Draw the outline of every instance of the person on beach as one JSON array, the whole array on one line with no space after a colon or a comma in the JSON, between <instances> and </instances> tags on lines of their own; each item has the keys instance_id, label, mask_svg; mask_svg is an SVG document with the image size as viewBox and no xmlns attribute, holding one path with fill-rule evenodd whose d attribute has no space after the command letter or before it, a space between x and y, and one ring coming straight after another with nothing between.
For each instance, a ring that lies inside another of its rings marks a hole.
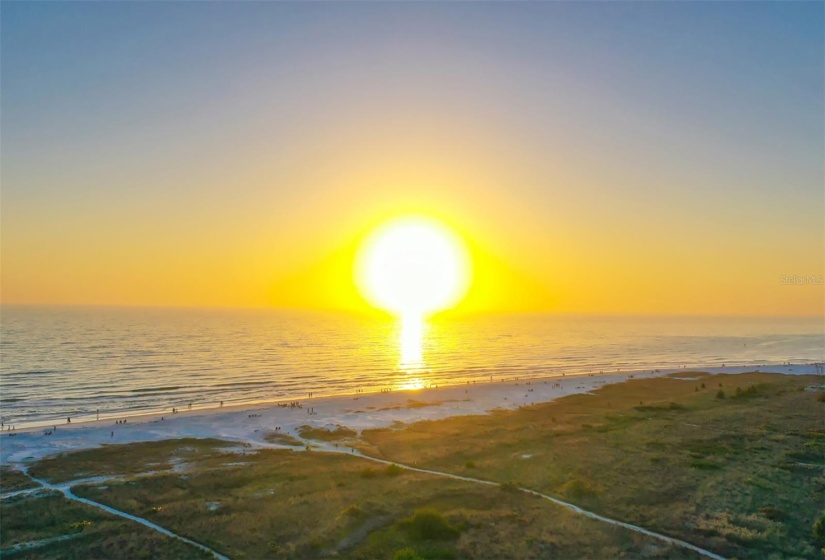
<instances>
[{"instance_id":1,"label":"person on beach","mask_svg":"<svg viewBox=\"0 0 825 560\"><path fill-rule=\"evenodd\" d=\"M67 419L67 423L71 423L71 420L69 416Z\"/></svg>"}]
</instances>

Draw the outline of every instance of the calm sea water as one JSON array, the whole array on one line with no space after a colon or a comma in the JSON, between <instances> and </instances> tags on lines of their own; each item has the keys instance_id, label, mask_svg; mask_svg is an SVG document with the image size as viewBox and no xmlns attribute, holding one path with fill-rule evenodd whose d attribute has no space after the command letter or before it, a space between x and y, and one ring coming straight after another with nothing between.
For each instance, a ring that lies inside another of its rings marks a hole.
<instances>
[{"instance_id":1,"label":"calm sea water","mask_svg":"<svg viewBox=\"0 0 825 560\"><path fill-rule=\"evenodd\" d=\"M497 316L437 320L425 325L419 336L392 320L320 313L255 310L41 307L4 306L0 318L0 412L4 421L19 426L56 421L92 419L99 408L102 418L189 407L197 408L257 401L302 398L310 391L319 396L393 388L405 388L507 378L676 367L685 364L690 366L755 365L786 362L805 363L825 360L825 338L822 318L684 318L549 316Z\"/></svg>"}]
</instances>

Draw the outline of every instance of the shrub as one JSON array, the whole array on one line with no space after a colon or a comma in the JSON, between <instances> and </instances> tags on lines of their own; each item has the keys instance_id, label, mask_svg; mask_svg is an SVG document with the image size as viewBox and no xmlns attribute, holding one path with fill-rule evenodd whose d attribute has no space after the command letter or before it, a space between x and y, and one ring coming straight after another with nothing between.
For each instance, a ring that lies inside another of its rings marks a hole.
<instances>
[{"instance_id":1,"label":"shrub","mask_svg":"<svg viewBox=\"0 0 825 560\"><path fill-rule=\"evenodd\" d=\"M389 476L397 476L402 474L404 470L396 464L389 464L384 470L385 474Z\"/></svg>"},{"instance_id":2,"label":"shrub","mask_svg":"<svg viewBox=\"0 0 825 560\"><path fill-rule=\"evenodd\" d=\"M517 483L510 481L501 484L500 487L503 491L512 492L518 492L519 490L519 486Z\"/></svg>"},{"instance_id":3,"label":"shrub","mask_svg":"<svg viewBox=\"0 0 825 560\"><path fill-rule=\"evenodd\" d=\"M438 511L431 509L422 509L416 511L411 518L404 521L403 525L415 539L422 540L444 540L458 538L460 531L448 523Z\"/></svg>"},{"instance_id":4,"label":"shrub","mask_svg":"<svg viewBox=\"0 0 825 560\"><path fill-rule=\"evenodd\" d=\"M819 517L813 524L813 534L814 538L820 541L825 540L825 512L822 512Z\"/></svg>"},{"instance_id":5,"label":"shrub","mask_svg":"<svg viewBox=\"0 0 825 560\"><path fill-rule=\"evenodd\" d=\"M474 462L470 460L469 460L465 462L465 468L469 469L473 469L477 467L476 466Z\"/></svg>"},{"instance_id":6,"label":"shrub","mask_svg":"<svg viewBox=\"0 0 825 560\"><path fill-rule=\"evenodd\" d=\"M821 392L817 394L816 399L817 402L825 402L825 392Z\"/></svg>"},{"instance_id":7,"label":"shrub","mask_svg":"<svg viewBox=\"0 0 825 560\"><path fill-rule=\"evenodd\" d=\"M373 469L369 467L367 467L361 471L360 476L363 478L374 478L376 477L378 473Z\"/></svg>"},{"instance_id":8,"label":"shrub","mask_svg":"<svg viewBox=\"0 0 825 560\"><path fill-rule=\"evenodd\" d=\"M713 462L701 459L695 459L690 462L689 466L696 469L705 470L717 470L721 468L721 465Z\"/></svg>"},{"instance_id":9,"label":"shrub","mask_svg":"<svg viewBox=\"0 0 825 560\"><path fill-rule=\"evenodd\" d=\"M414 549L408 547L403 549L397 550L393 555L393 560L424 560Z\"/></svg>"},{"instance_id":10,"label":"shrub","mask_svg":"<svg viewBox=\"0 0 825 560\"><path fill-rule=\"evenodd\" d=\"M759 513L768 519L773 521L777 521L782 520L785 516L784 512L778 508L770 506L759 508Z\"/></svg>"},{"instance_id":11,"label":"shrub","mask_svg":"<svg viewBox=\"0 0 825 560\"><path fill-rule=\"evenodd\" d=\"M562 493L575 499L581 499L596 496L601 492L601 487L596 483L580 478L574 478L565 483L561 488Z\"/></svg>"},{"instance_id":12,"label":"shrub","mask_svg":"<svg viewBox=\"0 0 825 560\"><path fill-rule=\"evenodd\" d=\"M747 389L743 390L739 387L736 388L735 394L733 398L737 399L741 399L767 396L766 394L768 387L766 384L759 384L755 385L750 385Z\"/></svg>"},{"instance_id":13,"label":"shrub","mask_svg":"<svg viewBox=\"0 0 825 560\"><path fill-rule=\"evenodd\" d=\"M724 391L720 389L717 393L716 396L717 399L725 399L725 393Z\"/></svg>"},{"instance_id":14,"label":"shrub","mask_svg":"<svg viewBox=\"0 0 825 560\"><path fill-rule=\"evenodd\" d=\"M705 390L706 386L704 382L702 383L700 384L702 385L700 385L703 390L704 388Z\"/></svg>"},{"instance_id":15,"label":"shrub","mask_svg":"<svg viewBox=\"0 0 825 560\"><path fill-rule=\"evenodd\" d=\"M356 518L354 517L359 517L365 513L357 504L352 504L344 508L341 512L341 516L351 517Z\"/></svg>"}]
</instances>

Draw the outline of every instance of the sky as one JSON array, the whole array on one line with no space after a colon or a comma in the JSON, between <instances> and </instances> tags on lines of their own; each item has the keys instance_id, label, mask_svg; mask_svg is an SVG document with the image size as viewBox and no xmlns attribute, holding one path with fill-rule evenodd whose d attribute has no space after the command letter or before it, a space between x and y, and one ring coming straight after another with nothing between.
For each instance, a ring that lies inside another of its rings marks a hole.
<instances>
[{"instance_id":1,"label":"sky","mask_svg":"<svg viewBox=\"0 0 825 560\"><path fill-rule=\"evenodd\" d=\"M823 315L825 254L823 3L779 2L452 3L4 2L0 6L0 87L2 179L2 303L277 307L365 309L352 280L352 257L369 231L390 217L416 213L438 218L465 240L474 260L473 285L460 311L745 315Z\"/></svg>"}]
</instances>

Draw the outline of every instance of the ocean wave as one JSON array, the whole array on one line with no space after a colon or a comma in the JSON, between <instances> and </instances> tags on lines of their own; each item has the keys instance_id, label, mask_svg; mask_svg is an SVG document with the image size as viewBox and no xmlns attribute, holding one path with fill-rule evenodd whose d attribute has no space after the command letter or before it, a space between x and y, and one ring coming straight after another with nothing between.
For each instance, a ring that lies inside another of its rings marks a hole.
<instances>
[{"instance_id":1,"label":"ocean wave","mask_svg":"<svg viewBox=\"0 0 825 560\"><path fill-rule=\"evenodd\" d=\"M186 387L182 386L167 386L163 387L158 387L142 388L132 389L131 392L134 393L140 393L163 392L167 392L181 389Z\"/></svg>"}]
</instances>

